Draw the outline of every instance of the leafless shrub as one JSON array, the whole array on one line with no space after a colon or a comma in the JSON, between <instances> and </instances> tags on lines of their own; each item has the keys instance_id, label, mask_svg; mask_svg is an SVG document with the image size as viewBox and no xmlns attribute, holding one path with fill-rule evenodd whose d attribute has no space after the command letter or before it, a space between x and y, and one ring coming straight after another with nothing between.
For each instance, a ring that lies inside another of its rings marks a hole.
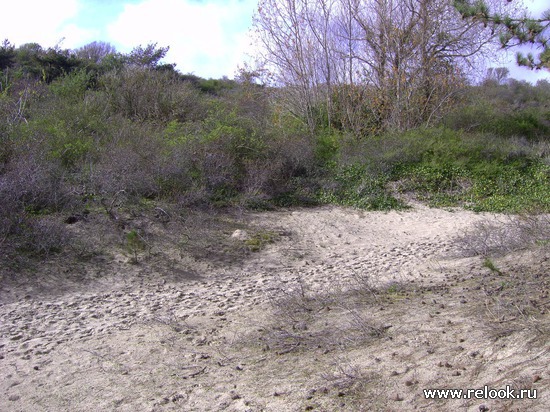
<instances>
[{"instance_id":1,"label":"leafless shrub","mask_svg":"<svg viewBox=\"0 0 550 412\"><path fill-rule=\"evenodd\" d=\"M314 145L308 135L301 133L293 133L288 135L278 136L274 139L270 139L269 144L270 159L277 159L281 164L285 177L289 177L304 176L312 173L315 163Z\"/></svg>"},{"instance_id":2,"label":"leafless shrub","mask_svg":"<svg viewBox=\"0 0 550 412\"><path fill-rule=\"evenodd\" d=\"M108 151L103 157L102 161L97 165L94 176L99 193L114 194L123 190L130 195L138 195L149 197L158 192L158 188L150 169L151 165L149 159L143 157L131 148L123 147L118 147Z\"/></svg>"},{"instance_id":3,"label":"leafless shrub","mask_svg":"<svg viewBox=\"0 0 550 412\"><path fill-rule=\"evenodd\" d=\"M381 292L379 288L380 285L377 285L372 276L370 272L364 271L359 272L353 269L353 273L351 285L349 285L350 290L360 298L364 302L371 302L375 303L380 301L380 296Z\"/></svg>"},{"instance_id":4,"label":"leafless shrub","mask_svg":"<svg viewBox=\"0 0 550 412\"><path fill-rule=\"evenodd\" d=\"M65 184L62 170L56 163L45 161L37 148L31 148L26 151L22 150L15 154L7 165L4 173L0 175L0 243L4 242L10 234L17 232L21 227L27 213L42 213L43 211L52 212L60 209L70 202L71 196Z\"/></svg>"},{"instance_id":5,"label":"leafless shrub","mask_svg":"<svg viewBox=\"0 0 550 412\"><path fill-rule=\"evenodd\" d=\"M244 184L245 192L250 193L256 193L269 192L269 186L274 186L279 179L277 178L281 175L282 163L279 158L266 164L265 159L256 159L247 162L246 167L247 173Z\"/></svg>"},{"instance_id":6,"label":"leafless shrub","mask_svg":"<svg viewBox=\"0 0 550 412\"><path fill-rule=\"evenodd\" d=\"M159 192L158 177L162 145L159 141L157 129L153 125L125 122L123 126L117 129L112 137L112 142L102 150L99 161L94 167L91 174L92 185L97 193L111 195L123 190L130 196L140 196L151 197Z\"/></svg>"},{"instance_id":7,"label":"leafless shrub","mask_svg":"<svg viewBox=\"0 0 550 412\"><path fill-rule=\"evenodd\" d=\"M496 223L485 220L476 224L473 229L464 233L458 240L458 245L464 255L469 256L475 256L504 255L513 251L524 249L538 243L544 244L550 241L550 215L525 215L517 217L508 217L505 222Z\"/></svg>"},{"instance_id":8,"label":"leafless shrub","mask_svg":"<svg viewBox=\"0 0 550 412\"><path fill-rule=\"evenodd\" d=\"M550 335L550 328L547 317L550 310L548 256L550 249L546 248L533 247L528 250L515 252L494 262L487 258L485 267L492 267L492 271L474 279L479 285L475 288L481 291L477 304L472 309L472 313L477 316L482 315L483 325L487 328L489 336L496 339L519 332L528 332L532 342L539 341L546 341Z\"/></svg>"},{"instance_id":9,"label":"leafless shrub","mask_svg":"<svg viewBox=\"0 0 550 412\"><path fill-rule=\"evenodd\" d=\"M160 157L158 168L158 182L160 191L162 195L171 199L177 199L183 193L185 193L194 188L194 184L191 172L194 166L194 154L196 151L194 145L190 144L181 144L170 148L170 152Z\"/></svg>"},{"instance_id":10,"label":"leafless shrub","mask_svg":"<svg viewBox=\"0 0 550 412\"><path fill-rule=\"evenodd\" d=\"M352 360L345 356L338 356L332 363L320 376L324 387L334 388L339 400L341 396L346 396L346 405L354 410L392 410L387 404L389 397L388 386L383 377L380 373L367 370L359 365L356 360ZM397 393L394 398L400 396Z\"/></svg>"},{"instance_id":11,"label":"leafless shrub","mask_svg":"<svg viewBox=\"0 0 550 412\"><path fill-rule=\"evenodd\" d=\"M64 225L51 217L45 217L43 218L29 219L21 234L23 241L22 245L25 250L33 254L41 256L47 256L53 253L57 253L62 251L63 247L67 245L70 239L70 236Z\"/></svg>"},{"instance_id":12,"label":"leafless shrub","mask_svg":"<svg viewBox=\"0 0 550 412\"><path fill-rule=\"evenodd\" d=\"M246 174L243 183L241 201L244 206L249 207L261 207L267 205L269 200L278 194L283 192L288 189L287 179L285 176L284 166L281 159L275 158L267 162L263 159L255 159L246 162Z\"/></svg>"},{"instance_id":13,"label":"leafless shrub","mask_svg":"<svg viewBox=\"0 0 550 412\"><path fill-rule=\"evenodd\" d=\"M548 272L547 257L550 238L550 215L527 214L519 216L509 217L498 223L482 221L458 240L459 247L466 256L499 256L510 255L497 262L486 259L484 265L493 271L480 279L480 288L483 294L483 310L477 312L483 313L484 323L492 337L498 338L522 331L529 330L534 338L548 337L550 330L546 327L545 314L550 308L548 298ZM517 261L511 256L522 256ZM531 252L538 249L538 253Z\"/></svg>"},{"instance_id":14,"label":"leafless shrub","mask_svg":"<svg viewBox=\"0 0 550 412\"><path fill-rule=\"evenodd\" d=\"M115 193L108 195L106 195L99 200L104 209L107 215L113 220L117 221L119 218L117 211L122 206L126 203L127 199L126 191L122 189Z\"/></svg>"},{"instance_id":15,"label":"leafless shrub","mask_svg":"<svg viewBox=\"0 0 550 412\"><path fill-rule=\"evenodd\" d=\"M388 329L392 326L388 324L383 325L374 320L369 316L361 311L357 310L350 310L347 317L349 325L345 336L348 341L355 344L355 343L360 342L369 337L376 338L383 337L387 329Z\"/></svg>"},{"instance_id":16,"label":"leafless shrub","mask_svg":"<svg viewBox=\"0 0 550 412\"><path fill-rule=\"evenodd\" d=\"M375 381L379 381L380 376L372 372L368 372L362 369L360 366L346 358L340 357L333 362L333 368L329 371L323 373L322 378L338 389L343 390L347 390L351 389L358 390Z\"/></svg>"},{"instance_id":17,"label":"leafless shrub","mask_svg":"<svg viewBox=\"0 0 550 412\"><path fill-rule=\"evenodd\" d=\"M543 141L534 142L533 145L532 151L534 155L542 159L542 160L546 165L550 166L550 141L548 140L541 140Z\"/></svg>"},{"instance_id":18,"label":"leafless shrub","mask_svg":"<svg viewBox=\"0 0 550 412\"><path fill-rule=\"evenodd\" d=\"M13 193L8 189L6 180L0 175L0 197L1 201L0 214L0 246L5 242L7 238L22 221L22 211L19 203Z\"/></svg>"},{"instance_id":19,"label":"leafless shrub","mask_svg":"<svg viewBox=\"0 0 550 412\"><path fill-rule=\"evenodd\" d=\"M365 344L365 342L382 337L389 327L381 324L366 313L351 296L341 290L335 285L331 286L330 291L313 290L302 279L296 282L286 283L282 286L270 297L274 322L267 328L263 338L269 348L275 350L279 355L297 350L317 349L332 350L343 347L347 348Z\"/></svg>"},{"instance_id":20,"label":"leafless shrub","mask_svg":"<svg viewBox=\"0 0 550 412\"><path fill-rule=\"evenodd\" d=\"M69 199L69 195L67 189L64 185L64 178L62 169L54 162L43 159L43 155L37 150L30 149L26 152L21 151L9 166L8 170L4 175L0 176L0 190L4 196L13 198L24 207L36 210L49 209L55 210L63 206Z\"/></svg>"},{"instance_id":21,"label":"leafless shrub","mask_svg":"<svg viewBox=\"0 0 550 412\"><path fill-rule=\"evenodd\" d=\"M284 354L298 350L305 350L320 347L328 349L338 346L338 340L331 337L334 332L328 324L321 326L317 324L320 312L330 306L330 296L324 297L315 293L302 281L291 284L282 284L270 297L271 306L273 310L274 322L268 326L262 339L268 348L279 354Z\"/></svg>"},{"instance_id":22,"label":"leafless shrub","mask_svg":"<svg viewBox=\"0 0 550 412\"><path fill-rule=\"evenodd\" d=\"M214 148L205 150L198 166L200 168L203 181L208 189L215 190L234 187L236 183L237 173L235 161L231 154L217 149Z\"/></svg>"},{"instance_id":23,"label":"leafless shrub","mask_svg":"<svg viewBox=\"0 0 550 412\"><path fill-rule=\"evenodd\" d=\"M176 197L176 201L179 207L184 208L195 208L197 209L209 207L209 194L205 187L195 187L190 190L188 190L178 194Z\"/></svg>"}]
</instances>

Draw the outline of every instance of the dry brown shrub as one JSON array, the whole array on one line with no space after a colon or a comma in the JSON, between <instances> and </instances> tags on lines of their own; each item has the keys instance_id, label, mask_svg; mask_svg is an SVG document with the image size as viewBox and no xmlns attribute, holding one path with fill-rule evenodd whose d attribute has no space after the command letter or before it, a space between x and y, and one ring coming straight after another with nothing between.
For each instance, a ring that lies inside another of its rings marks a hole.
<instances>
[{"instance_id":1,"label":"dry brown shrub","mask_svg":"<svg viewBox=\"0 0 550 412\"><path fill-rule=\"evenodd\" d=\"M514 251L529 248L536 244L547 245L550 240L550 215L525 214L527 215L513 216L506 217L503 222L496 223L486 220L476 223L473 229L469 230L457 239L458 245L464 255L469 256L501 256Z\"/></svg>"},{"instance_id":2,"label":"dry brown shrub","mask_svg":"<svg viewBox=\"0 0 550 412\"><path fill-rule=\"evenodd\" d=\"M159 188L155 179L153 154L145 156L130 147L114 147L106 152L95 169L93 178L97 192L109 196L111 196L120 191L124 191L130 195L138 196L151 197L158 193Z\"/></svg>"},{"instance_id":3,"label":"dry brown shrub","mask_svg":"<svg viewBox=\"0 0 550 412\"><path fill-rule=\"evenodd\" d=\"M160 192L158 181L163 146L159 136L159 129L154 125L150 124L125 121L124 119L118 119L122 124L114 131L110 142L101 150L97 164L92 167L90 179L95 192L103 196L110 196L123 190L130 196L136 196L153 197Z\"/></svg>"},{"instance_id":4,"label":"dry brown shrub","mask_svg":"<svg viewBox=\"0 0 550 412\"><path fill-rule=\"evenodd\" d=\"M548 258L550 251L550 214L529 214L518 216L508 216L498 223L483 221L475 225L473 229L462 236L458 242L464 256L485 256L483 267L490 269L489 273L485 269L483 275L475 278L476 289L481 291L479 302L472 310L478 317L481 313L484 325L492 338L497 339L520 332L528 332L532 343L547 340L550 335L548 324L548 316L550 309L549 291L550 286Z\"/></svg>"},{"instance_id":5,"label":"dry brown shrub","mask_svg":"<svg viewBox=\"0 0 550 412\"><path fill-rule=\"evenodd\" d=\"M337 285L331 285L330 291L314 290L301 279L294 283L286 283L270 296L273 313L273 323L266 328L262 339L268 347L280 354L296 351L321 349L325 351L363 346L368 342L385 337L389 327L374 319L367 305L358 301L350 294L341 290Z\"/></svg>"},{"instance_id":6,"label":"dry brown shrub","mask_svg":"<svg viewBox=\"0 0 550 412\"><path fill-rule=\"evenodd\" d=\"M73 199L70 189L66 184L64 172L60 165L50 160L45 159L38 146L34 147L21 148L6 165L4 173L0 175L0 197L1 201L0 214L0 242L4 243L8 236L19 232L28 214L49 213L57 211L69 205Z\"/></svg>"},{"instance_id":7,"label":"dry brown shrub","mask_svg":"<svg viewBox=\"0 0 550 412\"><path fill-rule=\"evenodd\" d=\"M47 256L53 253L58 253L62 251L65 246L69 243L71 237L64 224L58 221L53 217L44 217L38 218L28 219L21 232L22 242L22 246L24 250L34 255L43 256Z\"/></svg>"}]
</instances>

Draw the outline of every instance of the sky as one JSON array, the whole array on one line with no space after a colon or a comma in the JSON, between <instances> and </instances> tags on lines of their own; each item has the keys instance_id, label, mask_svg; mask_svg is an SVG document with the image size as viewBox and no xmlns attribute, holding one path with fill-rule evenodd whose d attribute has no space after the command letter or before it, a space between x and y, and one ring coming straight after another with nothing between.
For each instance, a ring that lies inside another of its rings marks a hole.
<instances>
[{"instance_id":1,"label":"sky","mask_svg":"<svg viewBox=\"0 0 550 412\"><path fill-rule=\"evenodd\" d=\"M248 32L252 24L252 16L257 6L257 0L32 0L5 1L2 7L4 16L12 16L12 18L3 18L0 27L0 41L7 39L16 46L31 42L38 43L46 48L58 45L64 49L74 49L95 41L109 42L120 52L127 53L137 46L156 42L159 47L171 47L163 62L177 64L176 68L183 73L191 73L206 78L234 77L238 70L249 57L251 41ZM511 53L507 64L511 72L511 77L534 82L540 78L550 78L550 71L534 72L524 68L515 67L515 53ZM549 7L548 0L524 0L524 4L536 16ZM502 63L496 63L495 67L502 66Z\"/></svg>"}]
</instances>

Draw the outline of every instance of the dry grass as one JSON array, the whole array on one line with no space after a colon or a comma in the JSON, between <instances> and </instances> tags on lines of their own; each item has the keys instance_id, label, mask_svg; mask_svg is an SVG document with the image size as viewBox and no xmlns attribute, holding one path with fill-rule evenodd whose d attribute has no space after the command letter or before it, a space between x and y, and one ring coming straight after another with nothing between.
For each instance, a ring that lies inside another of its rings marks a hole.
<instances>
[{"instance_id":1,"label":"dry grass","mask_svg":"<svg viewBox=\"0 0 550 412\"><path fill-rule=\"evenodd\" d=\"M548 262L550 251L550 215L523 215L515 217L507 217L502 224L483 222L477 224L474 229L464 234L458 241L460 247L467 256L484 256L481 266L490 271L476 280L477 288L480 292L480 301L483 308L475 307L474 311L479 311L493 339L497 339L521 331L527 331L536 342L549 338L550 332L547 321L550 305L548 267Z\"/></svg>"},{"instance_id":2,"label":"dry grass","mask_svg":"<svg viewBox=\"0 0 550 412\"><path fill-rule=\"evenodd\" d=\"M537 244L544 244L550 242L550 215L546 214L524 214L524 215L504 217L501 223L495 223L487 221L483 221L475 225L473 229L466 232L457 240L459 247L465 256L501 256L519 250L526 249Z\"/></svg>"}]
</instances>

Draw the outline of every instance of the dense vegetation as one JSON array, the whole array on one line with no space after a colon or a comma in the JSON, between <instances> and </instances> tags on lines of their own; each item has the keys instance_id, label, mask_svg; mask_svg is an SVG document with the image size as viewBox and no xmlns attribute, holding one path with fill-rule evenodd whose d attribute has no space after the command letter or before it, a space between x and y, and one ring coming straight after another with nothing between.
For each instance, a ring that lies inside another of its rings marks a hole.
<instances>
[{"instance_id":1,"label":"dense vegetation","mask_svg":"<svg viewBox=\"0 0 550 412\"><path fill-rule=\"evenodd\" d=\"M107 44L95 43L78 50L43 49L37 43L14 47L6 41L0 49L0 247L18 247L38 253L49 253L63 246L63 225L73 217L97 212L114 216L116 207L167 202L182 208L264 208L331 203L380 210L405 207L409 195L438 206L460 205L478 211L513 212L550 210L550 83L542 80L534 86L491 72L480 85L466 87L446 114L436 126L398 131L383 128L373 132L367 127L351 130L318 116L314 129L306 120L286 109L276 89L258 84L254 73L243 72L236 80L202 78L177 72L173 65L160 63L167 49L150 45L123 56ZM40 236L49 238L47 243L33 241Z\"/></svg>"}]
</instances>

